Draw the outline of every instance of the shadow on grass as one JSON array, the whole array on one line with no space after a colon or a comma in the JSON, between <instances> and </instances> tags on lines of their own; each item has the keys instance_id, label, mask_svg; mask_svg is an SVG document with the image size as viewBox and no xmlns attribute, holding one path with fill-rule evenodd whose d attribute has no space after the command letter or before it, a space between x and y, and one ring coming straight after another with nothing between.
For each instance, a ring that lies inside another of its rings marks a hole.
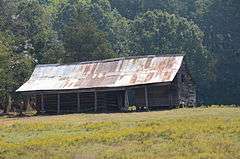
<instances>
[{"instance_id":1,"label":"shadow on grass","mask_svg":"<svg viewBox=\"0 0 240 159\"><path fill-rule=\"evenodd\" d=\"M17 112L13 112L5 113L2 111L0 111L0 118L23 118L36 116L38 115L34 112L21 113Z\"/></svg>"},{"instance_id":2,"label":"shadow on grass","mask_svg":"<svg viewBox=\"0 0 240 159\"><path fill-rule=\"evenodd\" d=\"M96 111L80 112L59 112L61 113L51 112L37 113L36 116L51 116L60 115L64 115L79 114L79 115L82 114L90 114L88 115L93 114L91 115L98 114L112 114L123 113L127 114L134 113L149 112L158 111L167 111L175 109L178 109L176 108L158 108L154 109L141 109L133 110L123 111L119 110L115 111L100 111L94 112Z\"/></svg>"},{"instance_id":3,"label":"shadow on grass","mask_svg":"<svg viewBox=\"0 0 240 159\"><path fill-rule=\"evenodd\" d=\"M108 114L125 113L138 113L145 112L162 111L168 111L174 109L178 109L176 108L169 108L165 107L165 108L146 109L139 109L124 111L100 111L94 112L96 111L82 112L62 112L58 114L59 113L53 113L47 112L43 113L34 111L30 112L24 112L22 113L18 112L2 113L4 112L0 110L0 118L24 118L37 116L40 117L49 116L62 115L79 114Z\"/></svg>"}]
</instances>

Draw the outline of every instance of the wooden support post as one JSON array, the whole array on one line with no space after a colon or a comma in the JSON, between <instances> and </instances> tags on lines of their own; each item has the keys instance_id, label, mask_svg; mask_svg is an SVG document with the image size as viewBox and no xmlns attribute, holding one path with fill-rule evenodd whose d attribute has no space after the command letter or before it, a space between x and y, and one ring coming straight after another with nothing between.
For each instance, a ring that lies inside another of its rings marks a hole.
<instances>
[{"instance_id":1,"label":"wooden support post","mask_svg":"<svg viewBox=\"0 0 240 159\"><path fill-rule=\"evenodd\" d=\"M125 93L125 98L124 107L124 111L128 111L129 105L128 91L126 88Z\"/></svg>"},{"instance_id":2,"label":"wooden support post","mask_svg":"<svg viewBox=\"0 0 240 159\"><path fill-rule=\"evenodd\" d=\"M41 113L44 113L45 112L44 103L44 96L45 95L41 94Z\"/></svg>"},{"instance_id":3,"label":"wooden support post","mask_svg":"<svg viewBox=\"0 0 240 159\"><path fill-rule=\"evenodd\" d=\"M173 107L172 96L172 88L171 90L172 86L173 85L169 85L168 89L169 91L169 108L172 108Z\"/></svg>"},{"instance_id":4,"label":"wooden support post","mask_svg":"<svg viewBox=\"0 0 240 159\"><path fill-rule=\"evenodd\" d=\"M172 95L170 91L169 94L169 108L172 108L173 107L172 102Z\"/></svg>"},{"instance_id":5,"label":"wooden support post","mask_svg":"<svg viewBox=\"0 0 240 159\"><path fill-rule=\"evenodd\" d=\"M94 95L94 100L95 98L94 103L95 112L97 112L97 92L95 90Z\"/></svg>"},{"instance_id":6,"label":"wooden support post","mask_svg":"<svg viewBox=\"0 0 240 159\"><path fill-rule=\"evenodd\" d=\"M145 105L148 111L149 108L149 104L148 95L148 90L147 86L144 87L145 91Z\"/></svg>"},{"instance_id":7,"label":"wooden support post","mask_svg":"<svg viewBox=\"0 0 240 159\"><path fill-rule=\"evenodd\" d=\"M27 112L30 108L30 96L28 94L26 98L27 98L26 109Z\"/></svg>"},{"instance_id":8,"label":"wooden support post","mask_svg":"<svg viewBox=\"0 0 240 159\"><path fill-rule=\"evenodd\" d=\"M77 93L77 111L80 112L80 93Z\"/></svg>"},{"instance_id":9,"label":"wooden support post","mask_svg":"<svg viewBox=\"0 0 240 159\"><path fill-rule=\"evenodd\" d=\"M61 112L60 107L60 94L58 94L57 101L58 101L57 104L57 114L60 114L60 110Z\"/></svg>"},{"instance_id":10,"label":"wooden support post","mask_svg":"<svg viewBox=\"0 0 240 159\"><path fill-rule=\"evenodd\" d=\"M178 72L177 79L177 92L178 102L178 106L182 107L181 106L182 103L181 98L181 93L182 95L181 91L182 87L181 88L182 82L181 84L182 80L181 82L182 75L181 70L179 74Z\"/></svg>"},{"instance_id":11,"label":"wooden support post","mask_svg":"<svg viewBox=\"0 0 240 159\"><path fill-rule=\"evenodd\" d=\"M19 112L19 116L23 116L23 112L24 102L22 102L24 101L20 102Z\"/></svg>"}]
</instances>

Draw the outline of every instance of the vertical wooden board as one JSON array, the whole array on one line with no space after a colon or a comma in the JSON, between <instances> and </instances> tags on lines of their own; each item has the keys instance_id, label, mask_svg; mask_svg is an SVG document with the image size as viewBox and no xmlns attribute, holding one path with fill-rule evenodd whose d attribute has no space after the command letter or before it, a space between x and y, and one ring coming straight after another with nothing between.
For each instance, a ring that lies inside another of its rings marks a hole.
<instances>
[{"instance_id":1,"label":"vertical wooden board","mask_svg":"<svg viewBox=\"0 0 240 159\"><path fill-rule=\"evenodd\" d=\"M129 107L129 101L128 94L128 90L125 90L125 106L124 110L127 111Z\"/></svg>"},{"instance_id":2,"label":"vertical wooden board","mask_svg":"<svg viewBox=\"0 0 240 159\"><path fill-rule=\"evenodd\" d=\"M95 110L95 99L94 95L95 96L93 92L84 92L86 93L81 93L79 94L80 104L80 112L86 113L84 112L94 112Z\"/></svg>"},{"instance_id":3,"label":"vertical wooden board","mask_svg":"<svg viewBox=\"0 0 240 159\"><path fill-rule=\"evenodd\" d=\"M136 106L141 107L145 106L146 102L145 97L145 91L144 87L140 88L133 89L135 92L135 104Z\"/></svg>"},{"instance_id":4,"label":"vertical wooden board","mask_svg":"<svg viewBox=\"0 0 240 159\"><path fill-rule=\"evenodd\" d=\"M97 92L94 92L94 104L95 112L97 112Z\"/></svg>"},{"instance_id":5,"label":"vertical wooden board","mask_svg":"<svg viewBox=\"0 0 240 159\"><path fill-rule=\"evenodd\" d=\"M81 94L77 93L77 111L80 112L80 95Z\"/></svg>"},{"instance_id":6,"label":"vertical wooden board","mask_svg":"<svg viewBox=\"0 0 240 159\"><path fill-rule=\"evenodd\" d=\"M45 102L44 103L45 112L48 114L54 114L58 113L58 94L45 94L44 97L45 101L44 99Z\"/></svg>"},{"instance_id":7,"label":"vertical wooden board","mask_svg":"<svg viewBox=\"0 0 240 159\"><path fill-rule=\"evenodd\" d=\"M78 94L76 93L61 93L60 98L61 108L61 112L66 113L76 113L78 110Z\"/></svg>"},{"instance_id":8,"label":"vertical wooden board","mask_svg":"<svg viewBox=\"0 0 240 159\"><path fill-rule=\"evenodd\" d=\"M147 108L148 110L149 104L148 91L148 87L146 85L144 88L145 92L144 90L145 94L145 105Z\"/></svg>"},{"instance_id":9,"label":"vertical wooden board","mask_svg":"<svg viewBox=\"0 0 240 159\"><path fill-rule=\"evenodd\" d=\"M169 95L170 91L169 86L165 85L167 86L153 86L149 87L148 96L149 102L149 106L152 108L166 108L170 106Z\"/></svg>"},{"instance_id":10,"label":"vertical wooden board","mask_svg":"<svg viewBox=\"0 0 240 159\"><path fill-rule=\"evenodd\" d=\"M41 112L44 113L45 111L44 100L44 96L45 95L41 94Z\"/></svg>"},{"instance_id":11,"label":"vertical wooden board","mask_svg":"<svg viewBox=\"0 0 240 159\"><path fill-rule=\"evenodd\" d=\"M59 114L61 111L61 106L60 103L61 105L60 100L60 94L58 94L57 97L57 113Z\"/></svg>"},{"instance_id":12,"label":"vertical wooden board","mask_svg":"<svg viewBox=\"0 0 240 159\"><path fill-rule=\"evenodd\" d=\"M38 113L41 113L42 110L41 105L41 95L35 95L35 107Z\"/></svg>"}]
</instances>

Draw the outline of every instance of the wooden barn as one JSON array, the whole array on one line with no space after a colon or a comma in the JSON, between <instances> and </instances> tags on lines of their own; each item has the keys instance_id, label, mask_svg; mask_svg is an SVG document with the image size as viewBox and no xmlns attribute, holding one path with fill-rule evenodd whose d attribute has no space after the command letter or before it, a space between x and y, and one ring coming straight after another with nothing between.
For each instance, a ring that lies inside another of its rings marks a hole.
<instances>
[{"instance_id":1,"label":"wooden barn","mask_svg":"<svg viewBox=\"0 0 240 159\"><path fill-rule=\"evenodd\" d=\"M97 61L93 61L68 64L55 64L37 65L30 79L17 90L33 100L34 99L39 112L50 114L56 114L84 112L114 112L127 111L131 105L139 109L153 110L173 108L180 105L187 106L192 106L196 104L196 92L194 83L188 71L186 63L184 61L184 55L177 55L144 56L138 57L130 57Z\"/></svg>"}]
</instances>

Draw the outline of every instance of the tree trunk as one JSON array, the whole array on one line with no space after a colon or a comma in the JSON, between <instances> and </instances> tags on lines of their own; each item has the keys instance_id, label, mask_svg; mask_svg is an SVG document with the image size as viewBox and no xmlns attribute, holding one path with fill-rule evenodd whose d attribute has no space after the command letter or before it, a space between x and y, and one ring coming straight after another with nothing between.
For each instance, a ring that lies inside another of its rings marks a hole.
<instances>
[{"instance_id":1,"label":"tree trunk","mask_svg":"<svg viewBox=\"0 0 240 159\"><path fill-rule=\"evenodd\" d=\"M5 101L4 112L5 113L7 113L5 114L9 113L10 109L11 111L12 102L12 98L10 94L7 94L6 98L4 99L8 101L6 103Z\"/></svg>"}]
</instances>

